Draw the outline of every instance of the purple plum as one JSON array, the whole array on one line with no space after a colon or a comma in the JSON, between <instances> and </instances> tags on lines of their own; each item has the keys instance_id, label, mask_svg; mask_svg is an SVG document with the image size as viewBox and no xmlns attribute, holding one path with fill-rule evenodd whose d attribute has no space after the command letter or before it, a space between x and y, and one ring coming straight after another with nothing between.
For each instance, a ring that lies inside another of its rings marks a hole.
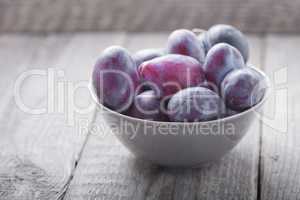
<instances>
[{"instance_id":1,"label":"purple plum","mask_svg":"<svg viewBox=\"0 0 300 200\"><path fill-rule=\"evenodd\" d=\"M224 43L220 43L218 44L217 44L209 50L207 55L205 64L204 65L204 69L206 76L207 81L215 84L217 88L219 88L222 81L226 75L226 74L235 69L243 68L245 66L243 58L239 51L234 47L228 44Z\"/></svg>"},{"instance_id":2,"label":"purple plum","mask_svg":"<svg viewBox=\"0 0 300 200\"><path fill-rule=\"evenodd\" d=\"M180 29L173 32L172 32L168 39L167 44L167 52L170 54L179 54L189 56L194 58L200 62L201 64L204 63L205 57L205 51L201 45L201 44L194 33L188 30L184 29Z\"/></svg>"},{"instance_id":3,"label":"purple plum","mask_svg":"<svg viewBox=\"0 0 300 200\"><path fill-rule=\"evenodd\" d=\"M191 57L182 55L173 54L171 55L167 55L142 63L139 69L140 74L142 79L153 84L158 87L154 89L156 92L158 89L161 97L171 95L184 88L195 86L199 85L205 81L205 75L201 64L195 59Z\"/></svg>"},{"instance_id":4,"label":"purple plum","mask_svg":"<svg viewBox=\"0 0 300 200\"><path fill-rule=\"evenodd\" d=\"M166 115L162 113L161 104L160 98L156 95L154 91L150 90L143 92L135 96L132 106L130 108L127 113L128 115L137 118L144 119L158 121L164 121L168 120Z\"/></svg>"},{"instance_id":5,"label":"purple plum","mask_svg":"<svg viewBox=\"0 0 300 200\"><path fill-rule=\"evenodd\" d=\"M236 28L232 26L223 24L219 24L211 27L205 34L205 42L207 45L208 49L212 48L215 44L220 43L227 43L233 46L239 50L243 57L245 62L247 62L249 55L249 45L246 37Z\"/></svg>"},{"instance_id":6,"label":"purple plum","mask_svg":"<svg viewBox=\"0 0 300 200\"><path fill-rule=\"evenodd\" d=\"M208 42L206 38L206 32L203 33L201 33L198 37L199 42L200 40L200 46L201 44L203 51L204 49L205 55L206 55L210 47L209 46Z\"/></svg>"},{"instance_id":7,"label":"purple plum","mask_svg":"<svg viewBox=\"0 0 300 200\"><path fill-rule=\"evenodd\" d=\"M144 49L142 50L141 50L137 52L133 55L133 58L136 63L136 66L139 67L140 65L141 64L146 61L150 60L154 58L159 57L164 55L164 53L163 49Z\"/></svg>"},{"instance_id":8,"label":"purple plum","mask_svg":"<svg viewBox=\"0 0 300 200\"><path fill-rule=\"evenodd\" d=\"M104 50L100 56L95 65L93 73L93 84L95 88L100 102L106 106L110 108L119 112L125 111L131 104L133 100L135 89L139 83L139 76L136 68L135 63L127 50L121 47L117 46L113 46Z\"/></svg>"},{"instance_id":9,"label":"purple plum","mask_svg":"<svg viewBox=\"0 0 300 200\"><path fill-rule=\"evenodd\" d=\"M186 122L207 121L217 119L222 112L225 107L223 102L221 98L213 91L203 87L190 87L192 88L187 88L180 91L175 94L170 100L168 104L168 113L169 117L172 121L181 122Z\"/></svg>"},{"instance_id":10,"label":"purple plum","mask_svg":"<svg viewBox=\"0 0 300 200\"><path fill-rule=\"evenodd\" d=\"M234 115L239 113L239 111L236 111L229 108L226 109L225 117L233 116Z\"/></svg>"},{"instance_id":11,"label":"purple plum","mask_svg":"<svg viewBox=\"0 0 300 200\"><path fill-rule=\"evenodd\" d=\"M265 93L267 85L262 75L250 67L246 67L241 69L230 72L224 79L221 85L221 95L225 102L227 107L235 111L243 111L255 105L261 101Z\"/></svg>"}]
</instances>

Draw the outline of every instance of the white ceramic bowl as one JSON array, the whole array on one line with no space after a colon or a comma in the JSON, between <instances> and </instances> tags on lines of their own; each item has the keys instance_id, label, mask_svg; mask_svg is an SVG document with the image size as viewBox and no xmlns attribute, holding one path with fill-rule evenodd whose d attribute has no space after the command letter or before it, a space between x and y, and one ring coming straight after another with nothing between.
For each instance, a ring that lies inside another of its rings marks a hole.
<instances>
[{"instance_id":1,"label":"white ceramic bowl","mask_svg":"<svg viewBox=\"0 0 300 200\"><path fill-rule=\"evenodd\" d=\"M258 119L257 115L268 95L269 91L269 86L262 101L253 107L245 111L235 115L224 118L206 122L195 122L191 123L183 122L161 122L145 120L130 117L113 111L99 103L93 86L90 81L90 90L93 98L97 103L97 115L102 115L108 125L111 126L114 133L121 142L136 156L153 162L157 164L168 166L191 167L195 167L203 163L219 159L237 145L242 138L243 138L254 121ZM261 70L255 69L265 77L268 86L270 85L268 78Z\"/></svg>"}]
</instances>

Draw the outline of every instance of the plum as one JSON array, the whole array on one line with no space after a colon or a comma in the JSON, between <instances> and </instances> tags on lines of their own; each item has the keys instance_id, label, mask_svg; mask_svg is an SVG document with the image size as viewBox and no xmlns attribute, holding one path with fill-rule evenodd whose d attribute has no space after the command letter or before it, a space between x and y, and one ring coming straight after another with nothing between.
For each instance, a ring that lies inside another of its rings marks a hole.
<instances>
[{"instance_id":1,"label":"plum","mask_svg":"<svg viewBox=\"0 0 300 200\"><path fill-rule=\"evenodd\" d=\"M167 120L167 116L163 113L162 112L160 99L155 93L152 89L147 91L143 92L134 97L134 100L132 105L128 111L127 112L128 115L137 118L150 120L159 121L165 121Z\"/></svg>"},{"instance_id":2,"label":"plum","mask_svg":"<svg viewBox=\"0 0 300 200\"><path fill-rule=\"evenodd\" d=\"M204 63L205 57L205 52L199 41L194 33L188 30L184 29L180 29L173 32L172 32L168 39L167 44L167 53L172 54L179 54L189 56L194 58L200 62L201 64Z\"/></svg>"},{"instance_id":3,"label":"plum","mask_svg":"<svg viewBox=\"0 0 300 200\"><path fill-rule=\"evenodd\" d=\"M222 82L221 87L221 95L225 102L227 107L235 111L243 111L255 105L261 101L265 93L267 86L265 80L262 75L250 67L246 67L239 70L235 70L231 72L226 76Z\"/></svg>"},{"instance_id":4,"label":"plum","mask_svg":"<svg viewBox=\"0 0 300 200\"><path fill-rule=\"evenodd\" d=\"M207 81L203 81L205 82L201 83L198 85L197 86L203 87L211 90L218 94L219 94L219 88L217 88L215 84Z\"/></svg>"},{"instance_id":5,"label":"plum","mask_svg":"<svg viewBox=\"0 0 300 200\"><path fill-rule=\"evenodd\" d=\"M213 91L203 87L193 87L187 88L182 90L178 92L173 96L171 98L168 104L168 114L169 118L173 121L180 122L186 122L207 121L217 119L222 112L225 107L223 102L221 98Z\"/></svg>"},{"instance_id":6,"label":"plum","mask_svg":"<svg viewBox=\"0 0 300 200\"><path fill-rule=\"evenodd\" d=\"M133 55L133 58L136 63L136 66L139 67L141 63L145 62L146 61L150 60L154 58L159 57L164 55L164 51L161 49L144 49L142 50L141 50L137 52Z\"/></svg>"},{"instance_id":7,"label":"plum","mask_svg":"<svg viewBox=\"0 0 300 200\"><path fill-rule=\"evenodd\" d=\"M184 88L195 86L204 82L205 80L205 75L201 64L195 59L191 57L182 55L175 54L171 54L156 58L146 62L142 63L139 69L139 72L143 81L150 82L157 86L157 88L152 88L156 91L159 91L161 97L171 95Z\"/></svg>"},{"instance_id":8,"label":"plum","mask_svg":"<svg viewBox=\"0 0 300 200\"><path fill-rule=\"evenodd\" d=\"M110 108L119 112L125 111L131 104L134 96L135 89L139 83L139 76L136 68L135 63L127 50L121 47L117 46L113 46L104 50L95 64L93 73L92 77L94 86L100 102L106 106Z\"/></svg>"},{"instance_id":9,"label":"plum","mask_svg":"<svg viewBox=\"0 0 300 200\"><path fill-rule=\"evenodd\" d=\"M201 45L203 50L204 50L205 54L206 55L209 49L209 45L207 40L206 37L206 32L203 33L201 33L198 37L198 41L199 39L200 45Z\"/></svg>"},{"instance_id":10,"label":"plum","mask_svg":"<svg viewBox=\"0 0 300 200\"><path fill-rule=\"evenodd\" d=\"M223 24L219 24L211 27L205 34L205 43L208 44L208 49L212 48L215 44L220 43L227 43L233 46L238 49L241 53L243 57L245 62L247 62L249 55L249 45L246 37L239 30L232 26Z\"/></svg>"},{"instance_id":11,"label":"plum","mask_svg":"<svg viewBox=\"0 0 300 200\"><path fill-rule=\"evenodd\" d=\"M226 108L225 118L226 117L227 117L235 115L239 113L239 111L236 111L229 108Z\"/></svg>"},{"instance_id":12,"label":"plum","mask_svg":"<svg viewBox=\"0 0 300 200\"><path fill-rule=\"evenodd\" d=\"M224 43L221 43L217 44L209 50L206 59L204 66L204 69L207 81L208 81L215 84L217 88L219 88L222 81L226 75L226 74L235 69L243 68L245 65L243 58L239 51L234 47L228 44Z\"/></svg>"}]
</instances>

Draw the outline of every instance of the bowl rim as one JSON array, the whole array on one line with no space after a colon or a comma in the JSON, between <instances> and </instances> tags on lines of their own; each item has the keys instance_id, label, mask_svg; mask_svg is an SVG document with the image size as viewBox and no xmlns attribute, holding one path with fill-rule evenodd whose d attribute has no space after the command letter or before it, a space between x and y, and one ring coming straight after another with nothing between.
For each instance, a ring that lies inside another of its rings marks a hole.
<instances>
[{"instance_id":1,"label":"bowl rim","mask_svg":"<svg viewBox=\"0 0 300 200\"><path fill-rule=\"evenodd\" d=\"M256 110L263 105L268 98L268 97L270 93L270 86L271 86L269 77L265 74L262 70L255 67L251 64L247 64L248 65L245 67L249 67L253 69L262 75L265 79L267 88L262 100L259 103L248 109L239 113L229 116L212 120L199 122L184 122L164 121L158 121L143 119L133 117L114 111L100 103L96 94L94 86L93 87L92 74L88 84L88 88L92 97L92 98L95 102L97 106L116 116L124 118L124 119L138 122L149 123L158 124L162 124L167 125L165 124L174 125L185 125L189 124L194 125L199 125L212 123L221 122L232 120L236 118L238 118L251 112Z\"/></svg>"}]
</instances>

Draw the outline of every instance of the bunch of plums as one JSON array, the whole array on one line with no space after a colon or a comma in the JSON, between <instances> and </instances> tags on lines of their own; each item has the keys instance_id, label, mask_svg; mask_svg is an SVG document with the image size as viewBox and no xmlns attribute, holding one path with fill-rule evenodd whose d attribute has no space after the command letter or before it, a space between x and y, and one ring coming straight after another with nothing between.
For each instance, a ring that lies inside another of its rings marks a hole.
<instances>
[{"instance_id":1,"label":"bunch of plums","mask_svg":"<svg viewBox=\"0 0 300 200\"><path fill-rule=\"evenodd\" d=\"M181 29L173 31L168 38L165 48L161 49L147 49L141 50L132 55L124 48L117 46L111 46L103 51L94 68L93 75L93 84L99 100L104 106L121 113L136 118L159 121L193 122L214 120L238 113L248 109L260 102L264 96L266 85L263 75L252 67L247 66L249 54L249 46L246 37L234 26L219 24L212 27L207 31L199 35L189 30Z\"/></svg>"}]
</instances>

